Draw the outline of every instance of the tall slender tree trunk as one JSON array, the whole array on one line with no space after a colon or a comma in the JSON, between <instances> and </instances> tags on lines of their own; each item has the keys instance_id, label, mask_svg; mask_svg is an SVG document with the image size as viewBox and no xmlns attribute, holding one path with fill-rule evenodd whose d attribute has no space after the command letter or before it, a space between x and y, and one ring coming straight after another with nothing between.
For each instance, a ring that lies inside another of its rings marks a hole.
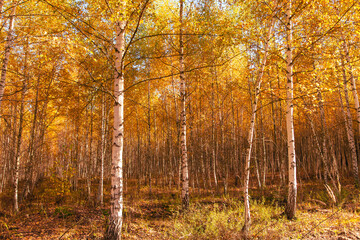
<instances>
[{"instance_id":1,"label":"tall slender tree trunk","mask_svg":"<svg viewBox=\"0 0 360 240\"><path fill-rule=\"evenodd\" d=\"M211 103L211 117L212 121L211 130L211 153L212 159L211 157L212 163L212 173L214 180L214 184L216 192L218 188L218 183L217 176L216 171L217 173L217 159L216 142L215 131L216 133L215 126L215 109L214 111L215 105L215 94L214 79L212 79L212 81L211 88L212 86L211 92L212 90L211 96L212 94Z\"/></svg>"},{"instance_id":2,"label":"tall slender tree trunk","mask_svg":"<svg viewBox=\"0 0 360 240\"><path fill-rule=\"evenodd\" d=\"M266 144L265 137L264 125L263 110L263 106L261 101L260 100L261 116L261 126L262 144L263 159L262 170L262 177L261 179L262 183L261 182L262 191L265 187L266 183L267 163Z\"/></svg>"},{"instance_id":3,"label":"tall slender tree trunk","mask_svg":"<svg viewBox=\"0 0 360 240\"><path fill-rule=\"evenodd\" d=\"M0 107L1 109L2 99L3 99L6 82L6 77L9 59L10 58L10 54L14 39L13 29L14 27L14 21L16 10L16 2L14 2L10 18L8 30L8 34L6 39L4 56L3 60L2 65L0 80Z\"/></svg>"},{"instance_id":4,"label":"tall slender tree trunk","mask_svg":"<svg viewBox=\"0 0 360 240\"><path fill-rule=\"evenodd\" d=\"M258 108L258 104L261 87L263 75L265 70L267 59L270 40L273 32L274 23L275 23L273 16L272 15L271 23L268 32L267 38L265 44L265 50L263 58L261 64L259 73L257 77L255 89L255 98L252 109L252 113L247 142L248 142L248 146L246 154L245 165L245 170L244 193L244 198L245 212L244 210L245 218L245 222L242 230L245 239L249 239L250 234L251 218L250 211L249 192L250 170L250 165L254 136L256 120L256 115Z\"/></svg>"},{"instance_id":5,"label":"tall slender tree trunk","mask_svg":"<svg viewBox=\"0 0 360 240\"><path fill-rule=\"evenodd\" d=\"M114 89L114 113L112 156L111 179L111 188L110 223L106 234L105 239L110 240L121 240L121 231L123 220L123 157L124 135L124 83L123 60L125 45L125 34L126 22L122 19L116 22L116 31L115 54L115 66ZM125 1L121 1L119 8L119 12L127 10L126 9ZM126 16L122 12L121 17Z\"/></svg>"},{"instance_id":6,"label":"tall slender tree trunk","mask_svg":"<svg viewBox=\"0 0 360 240\"><path fill-rule=\"evenodd\" d=\"M21 104L20 108L19 125L16 148L15 161L15 167L14 188L14 208L15 212L18 212L19 210L18 191L19 193L19 175L21 152L22 133L23 131L24 112L25 102L24 104L26 90L27 86L26 85L26 79L24 79L23 82L23 88L21 92Z\"/></svg>"},{"instance_id":7,"label":"tall slender tree trunk","mask_svg":"<svg viewBox=\"0 0 360 240\"><path fill-rule=\"evenodd\" d=\"M105 94L103 94L102 97L102 103L101 112L102 116L101 117L101 136L100 151L101 158L100 169L100 173L99 192L99 201L101 206L103 205L103 201L104 185L104 163L106 147L105 124L105 111L106 113L105 106Z\"/></svg>"},{"instance_id":8,"label":"tall slender tree trunk","mask_svg":"<svg viewBox=\"0 0 360 240\"><path fill-rule=\"evenodd\" d=\"M322 150L325 157L327 174L328 174L336 191L337 199L340 195L341 187L339 179L338 168L335 157L335 162L331 163L331 155L333 151L333 148L328 138L327 127L325 116L324 106L323 101L321 90L319 88L318 93L319 107L320 111L321 129L321 133L323 137L322 146ZM329 154L329 150L330 148L330 152Z\"/></svg>"},{"instance_id":9,"label":"tall slender tree trunk","mask_svg":"<svg viewBox=\"0 0 360 240\"><path fill-rule=\"evenodd\" d=\"M346 39L346 37L343 30L340 27L340 36L342 43L342 48L343 54L342 58L345 59L345 63L343 62L342 62L345 73L349 74L350 81L352 94L354 99L355 108L357 116L356 117L358 125L359 133L360 135L360 110L359 99L356 86L356 80L353 73L353 68L351 63L351 59L349 49L349 45ZM340 13L338 9L336 11L338 16L340 16Z\"/></svg>"},{"instance_id":10,"label":"tall slender tree trunk","mask_svg":"<svg viewBox=\"0 0 360 240\"><path fill-rule=\"evenodd\" d=\"M31 126L28 153L29 153L27 162L24 162L25 168L25 185L23 189L23 192L22 197L25 198L31 193L31 188L33 180L33 165L34 153L35 135L37 124L38 103L39 91L40 77L38 77L37 82L35 99L35 103L33 113L32 128ZM25 53L24 72L25 81L28 82L28 71L29 65L28 67L29 48L28 39L26 39Z\"/></svg>"},{"instance_id":11,"label":"tall slender tree trunk","mask_svg":"<svg viewBox=\"0 0 360 240\"><path fill-rule=\"evenodd\" d=\"M321 123L321 130L323 137L323 142L322 146L324 154L326 155L330 155L328 158L332 159L334 161L328 160L328 162L329 170L333 180L331 181L336 181L333 185L337 192L337 196L339 197L341 193L341 188L339 172L338 165L333 146L328 133L328 129L325 117L325 113L322 95L321 91L319 89L318 94L319 104ZM328 153L328 148L326 147L329 147L330 151L330 153Z\"/></svg>"},{"instance_id":12,"label":"tall slender tree trunk","mask_svg":"<svg viewBox=\"0 0 360 240\"><path fill-rule=\"evenodd\" d=\"M296 211L297 186L296 169L295 141L293 111L294 111L293 104L293 70L292 47L292 34L293 28L292 19L292 13L291 9L293 1L289 0L287 5L286 16L287 47L286 52L287 74L287 83L286 116L287 134L288 156L288 164L289 174L287 206L286 207L285 212L288 219L294 219Z\"/></svg>"},{"instance_id":13,"label":"tall slender tree trunk","mask_svg":"<svg viewBox=\"0 0 360 240\"><path fill-rule=\"evenodd\" d=\"M180 97L181 101L180 128L180 137L181 159L181 181L182 185L181 192L181 196L183 208L186 209L189 207L189 186L188 163L187 149L186 136L186 82L184 70L184 52L183 29L183 10L184 0L180 0L180 24L179 45L180 47L179 52L180 58L179 56L180 72Z\"/></svg>"},{"instance_id":14,"label":"tall slender tree trunk","mask_svg":"<svg viewBox=\"0 0 360 240\"><path fill-rule=\"evenodd\" d=\"M360 134L360 112L359 99L357 91L356 80L354 76L352 67L350 55L348 45L346 41L344 35L343 38L343 47L345 56L346 63L344 66L349 75L350 78L351 90L353 96L355 107L358 126L359 132Z\"/></svg>"},{"instance_id":15,"label":"tall slender tree trunk","mask_svg":"<svg viewBox=\"0 0 360 240\"><path fill-rule=\"evenodd\" d=\"M91 199L91 185L92 173L93 165L92 158L93 160L92 152L92 148L93 130L93 103L91 100L90 105L90 127L89 131L90 131L89 143L89 147L88 151L89 151L88 155L89 157L87 165L87 180L86 178L87 183L88 201L92 200Z\"/></svg>"},{"instance_id":16,"label":"tall slender tree trunk","mask_svg":"<svg viewBox=\"0 0 360 240\"><path fill-rule=\"evenodd\" d=\"M149 196L153 195L152 194L152 163L153 165L151 150L151 107L150 96L151 98L150 89L150 81L148 81L148 103L147 107L148 109L147 122L148 128L147 141L147 160L148 172L149 190ZM147 66L148 68L150 67L148 66Z\"/></svg>"},{"instance_id":17,"label":"tall slender tree trunk","mask_svg":"<svg viewBox=\"0 0 360 240\"><path fill-rule=\"evenodd\" d=\"M348 92L347 83L347 77L343 59L341 59L341 66L343 78L343 84L345 99L346 107L346 111L343 107L343 111L345 115L345 123L347 135L349 143L351 157L351 161L352 173L355 183L355 187L359 187L360 180L359 179L358 167L357 156L356 147L353 128L352 118L350 110L349 96ZM342 105L342 101L341 99L341 103Z\"/></svg>"}]
</instances>

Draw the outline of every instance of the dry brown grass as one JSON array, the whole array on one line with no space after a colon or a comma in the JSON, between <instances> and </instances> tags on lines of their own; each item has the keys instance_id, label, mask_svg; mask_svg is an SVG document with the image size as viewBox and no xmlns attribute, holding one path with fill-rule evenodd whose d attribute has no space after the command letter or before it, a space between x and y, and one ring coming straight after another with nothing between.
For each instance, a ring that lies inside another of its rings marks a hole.
<instances>
[{"instance_id":1,"label":"dry brown grass","mask_svg":"<svg viewBox=\"0 0 360 240\"><path fill-rule=\"evenodd\" d=\"M243 220L243 206L239 189L233 188L227 196L204 191L193 190L191 195L192 201L190 209L184 213L180 208L180 201L175 190L170 191L157 187L153 187L152 195L149 195L147 187L142 187L140 192L134 193L135 187L128 186L125 198L126 204L124 215L123 239L230 239L240 239ZM333 206L324 189L321 185L305 184L300 187L297 221L288 221L282 214L284 206L285 191L277 187L268 187L265 192L253 188L251 194L252 225L251 232L253 239L360 239L360 193L350 185L344 186L342 196L338 206ZM87 202L80 192L71 192L65 195L61 202L46 202L46 196L36 197L31 201L21 203L21 213L15 215L11 211L11 192L1 194L2 208L0 212L0 239L101 239L106 227L109 199L106 197L106 204L104 208L94 206L93 200Z\"/></svg>"}]
</instances>

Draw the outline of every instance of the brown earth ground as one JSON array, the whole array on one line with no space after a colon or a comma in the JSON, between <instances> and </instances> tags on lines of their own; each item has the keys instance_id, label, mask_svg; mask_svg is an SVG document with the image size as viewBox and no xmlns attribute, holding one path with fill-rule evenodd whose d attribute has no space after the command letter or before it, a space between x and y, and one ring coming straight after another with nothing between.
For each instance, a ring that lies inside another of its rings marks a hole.
<instances>
[{"instance_id":1,"label":"brown earth ground","mask_svg":"<svg viewBox=\"0 0 360 240\"><path fill-rule=\"evenodd\" d=\"M148 186L139 188L133 181L129 181L125 195L125 203L123 233L123 239L241 239L241 228L243 224L243 216L242 193L240 188L231 187L225 196L220 188L217 192L201 189L191 189L191 208L185 212L181 211L179 195L175 189L170 190L166 187L153 187L150 195ZM342 193L337 204L332 203L323 185L310 182L299 184L297 220L289 222L282 214L285 205L286 187L269 186L263 191L255 187L251 189L252 226L251 231L252 239L360 239L360 192L348 182L342 186ZM106 226L109 213L109 193L107 188L104 207L96 206L93 195L89 201L83 191L66 191L62 189L59 195L57 191L49 192L44 189L53 183L45 181L37 187L32 198L22 202L20 211L17 215L12 212L12 194L10 190L1 194L0 229L0 239L102 239Z\"/></svg>"}]
</instances>

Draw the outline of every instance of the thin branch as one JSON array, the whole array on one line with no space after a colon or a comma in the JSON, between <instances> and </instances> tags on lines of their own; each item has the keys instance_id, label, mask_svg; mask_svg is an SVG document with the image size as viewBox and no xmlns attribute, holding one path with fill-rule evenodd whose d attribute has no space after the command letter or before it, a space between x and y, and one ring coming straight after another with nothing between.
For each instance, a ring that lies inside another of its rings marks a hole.
<instances>
[{"instance_id":1,"label":"thin branch","mask_svg":"<svg viewBox=\"0 0 360 240\"><path fill-rule=\"evenodd\" d=\"M146 8L148 3L149 3L150 0L146 0L146 1L140 12L140 15L139 15L136 27L133 33L129 42L129 43L125 49L123 56L123 60L124 59L132 42L135 37L135 36L138 31L141 20Z\"/></svg>"},{"instance_id":2,"label":"thin branch","mask_svg":"<svg viewBox=\"0 0 360 240\"><path fill-rule=\"evenodd\" d=\"M341 208L338 209L338 210L326 218L320 222L306 233L305 235L301 236L300 240L301 239L305 239L305 237L306 237L315 229L321 224L331 218L336 214L341 211Z\"/></svg>"}]
</instances>

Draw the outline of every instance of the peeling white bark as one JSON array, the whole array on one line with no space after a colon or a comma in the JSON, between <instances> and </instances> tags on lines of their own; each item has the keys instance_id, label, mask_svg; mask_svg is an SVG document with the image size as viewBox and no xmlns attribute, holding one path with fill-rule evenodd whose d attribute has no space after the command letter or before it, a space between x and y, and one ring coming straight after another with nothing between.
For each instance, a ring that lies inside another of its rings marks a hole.
<instances>
[{"instance_id":1,"label":"peeling white bark","mask_svg":"<svg viewBox=\"0 0 360 240\"><path fill-rule=\"evenodd\" d=\"M293 70L292 47L292 33L293 29L291 17L292 17L292 10L291 12L292 1L290 0L287 5L286 18L287 44L286 56L287 70L287 83L286 116L287 135L288 155L289 182L288 191L287 205L285 211L288 219L295 219L296 207L297 188L296 167L295 143L293 110L294 112L293 103Z\"/></svg>"},{"instance_id":2,"label":"peeling white bark","mask_svg":"<svg viewBox=\"0 0 360 240\"><path fill-rule=\"evenodd\" d=\"M245 216L245 221L243 229L244 238L248 240L250 233L251 217L250 213L249 192L250 168L250 163L253 144L253 141L255 129L257 108L261 88L262 78L265 70L267 59L270 40L273 32L275 22L273 16L271 22L271 23L265 45L265 50L260 69L257 79L256 83L255 96L255 100L253 106L250 126L248 136L248 146L246 155L245 170L244 194Z\"/></svg>"},{"instance_id":3,"label":"peeling white bark","mask_svg":"<svg viewBox=\"0 0 360 240\"><path fill-rule=\"evenodd\" d=\"M186 120L186 81L184 71L184 54L183 31L183 4L184 4L183 0L180 0L180 30L179 39L180 51L179 55L180 55L179 61L180 67L180 95L181 103L180 126L180 137L181 159L181 181L182 185L181 192L181 196L183 208L186 209L189 207L189 184L188 161L187 153L186 132L186 125L187 127Z\"/></svg>"},{"instance_id":4,"label":"peeling white bark","mask_svg":"<svg viewBox=\"0 0 360 240\"><path fill-rule=\"evenodd\" d=\"M111 192L110 221L108 230L105 239L114 240L121 240L121 230L123 221L122 217L123 213L123 154L124 132L124 86L123 63L123 59L125 44L125 29L126 23L124 20L116 22L116 32L115 55L115 66L114 89L114 98L115 102L114 107L114 117L112 155L111 180Z\"/></svg>"}]
</instances>

